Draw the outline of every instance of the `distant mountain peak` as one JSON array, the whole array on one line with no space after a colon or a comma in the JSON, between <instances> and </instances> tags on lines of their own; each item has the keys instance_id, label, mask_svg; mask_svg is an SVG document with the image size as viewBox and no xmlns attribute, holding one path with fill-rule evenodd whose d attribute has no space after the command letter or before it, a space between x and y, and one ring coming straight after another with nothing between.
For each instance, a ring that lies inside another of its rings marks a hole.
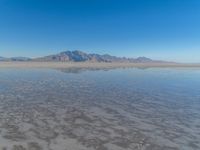
<instances>
[{"instance_id":1,"label":"distant mountain peak","mask_svg":"<svg viewBox=\"0 0 200 150\"><path fill-rule=\"evenodd\" d=\"M13 57L9 58L1 57L0 55L0 61L30 61L33 59L26 57Z\"/></svg>"},{"instance_id":2,"label":"distant mountain peak","mask_svg":"<svg viewBox=\"0 0 200 150\"><path fill-rule=\"evenodd\" d=\"M153 60L149 58L143 56L141 57L136 58L137 61L140 62L152 62Z\"/></svg>"},{"instance_id":3,"label":"distant mountain peak","mask_svg":"<svg viewBox=\"0 0 200 150\"><path fill-rule=\"evenodd\" d=\"M71 51L67 50L68 51L63 51L57 54L50 55L38 58L33 59L25 57L16 57L8 58L0 57L0 61L46 61L63 62L126 62L139 63L143 63L158 62L146 57L130 58L113 56L108 54L103 54L103 55L92 53L88 53L78 50Z\"/></svg>"},{"instance_id":4,"label":"distant mountain peak","mask_svg":"<svg viewBox=\"0 0 200 150\"><path fill-rule=\"evenodd\" d=\"M36 58L35 61L55 61L72 62L136 62L134 63L143 62L151 62L154 61L150 59L145 57L139 57L135 59L134 58L118 57L107 54L99 55L101 54L90 53L86 53L82 51L78 50L71 51L67 50L67 51L60 52L60 53L43 57L39 58Z\"/></svg>"},{"instance_id":5,"label":"distant mountain peak","mask_svg":"<svg viewBox=\"0 0 200 150\"><path fill-rule=\"evenodd\" d=\"M31 59L32 58L24 57L11 57L13 58L9 58L13 61L30 61Z\"/></svg>"}]
</instances>

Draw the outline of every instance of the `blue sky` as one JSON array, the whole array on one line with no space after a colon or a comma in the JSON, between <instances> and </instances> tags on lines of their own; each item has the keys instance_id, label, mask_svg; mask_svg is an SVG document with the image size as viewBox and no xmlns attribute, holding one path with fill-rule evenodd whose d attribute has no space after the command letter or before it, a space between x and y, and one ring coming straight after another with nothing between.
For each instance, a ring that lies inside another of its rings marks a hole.
<instances>
[{"instance_id":1,"label":"blue sky","mask_svg":"<svg viewBox=\"0 0 200 150\"><path fill-rule=\"evenodd\" d=\"M131 57L145 56L155 59L169 60L183 62L200 62L200 0L0 0L0 56L25 56L36 57L60 52L66 50L82 50L86 52L99 53L101 54L108 53L113 55Z\"/></svg>"}]
</instances>

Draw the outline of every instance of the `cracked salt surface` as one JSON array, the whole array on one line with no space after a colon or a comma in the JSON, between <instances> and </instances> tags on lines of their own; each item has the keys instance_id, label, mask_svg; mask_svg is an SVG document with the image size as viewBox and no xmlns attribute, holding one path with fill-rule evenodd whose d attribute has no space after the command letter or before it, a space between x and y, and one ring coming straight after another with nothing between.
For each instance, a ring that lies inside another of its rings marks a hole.
<instances>
[{"instance_id":1,"label":"cracked salt surface","mask_svg":"<svg viewBox=\"0 0 200 150\"><path fill-rule=\"evenodd\" d=\"M168 69L126 69L81 71L60 70L40 69L0 69L0 149L5 150L134 150L200 150L200 82L199 78L200 74L200 70L174 69Z\"/></svg>"}]
</instances>

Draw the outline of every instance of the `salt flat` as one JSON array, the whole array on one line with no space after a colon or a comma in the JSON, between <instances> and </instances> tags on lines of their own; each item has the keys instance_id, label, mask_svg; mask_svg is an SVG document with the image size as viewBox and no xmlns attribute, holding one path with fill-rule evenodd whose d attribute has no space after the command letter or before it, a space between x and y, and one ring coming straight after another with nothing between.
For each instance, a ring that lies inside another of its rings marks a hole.
<instances>
[{"instance_id":1,"label":"salt flat","mask_svg":"<svg viewBox=\"0 0 200 150\"><path fill-rule=\"evenodd\" d=\"M60 68L53 69L39 68L0 68L0 149L5 150L196 150L200 149L200 94L200 79L199 81L200 71L198 68L186 69L187 68L177 69L144 68L108 69L91 69L94 71L78 71L80 68L72 69Z\"/></svg>"},{"instance_id":2,"label":"salt flat","mask_svg":"<svg viewBox=\"0 0 200 150\"><path fill-rule=\"evenodd\" d=\"M195 64L177 63L107 63L101 62L103 63L93 62L95 63L91 62L33 62L29 61L25 62L16 62L13 61L9 62L0 62L0 68L110 68L129 67L177 67L200 67L200 64Z\"/></svg>"}]
</instances>

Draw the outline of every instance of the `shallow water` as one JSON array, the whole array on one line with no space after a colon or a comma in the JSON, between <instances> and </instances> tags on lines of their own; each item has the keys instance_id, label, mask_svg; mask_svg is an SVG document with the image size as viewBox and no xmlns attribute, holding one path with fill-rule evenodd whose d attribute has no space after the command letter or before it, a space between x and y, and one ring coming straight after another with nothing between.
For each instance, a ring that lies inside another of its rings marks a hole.
<instances>
[{"instance_id":1,"label":"shallow water","mask_svg":"<svg viewBox=\"0 0 200 150\"><path fill-rule=\"evenodd\" d=\"M93 70L91 71L72 69L60 70L44 69L0 69L0 149L5 150L200 150L200 70L196 69L171 69L167 68L163 69L153 69L149 68L145 69L136 69Z\"/></svg>"}]
</instances>

